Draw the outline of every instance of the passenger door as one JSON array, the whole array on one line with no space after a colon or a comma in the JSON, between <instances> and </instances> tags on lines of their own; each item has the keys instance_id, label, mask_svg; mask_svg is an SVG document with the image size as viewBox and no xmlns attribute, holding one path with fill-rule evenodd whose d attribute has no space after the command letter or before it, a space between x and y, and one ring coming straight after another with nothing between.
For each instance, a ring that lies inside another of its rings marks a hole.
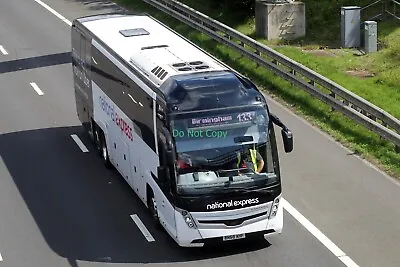
<instances>
[{"instance_id":1,"label":"passenger door","mask_svg":"<svg viewBox=\"0 0 400 267\"><path fill-rule=\"evenodd\" d=\"M159 185L154 193L155 193L155 197L160 221L164 225L166 229L171 235L176 236L177 230L176 231L175 215L175 211L173 203L172 183L168 182L163 182L160 177L155 178L157 184ZM159 160L160 166L164 166L167 173L168 169L166 157L166 139L165 135L162 131L158 131L158 138Z\"/></svg>"}]
</instances>

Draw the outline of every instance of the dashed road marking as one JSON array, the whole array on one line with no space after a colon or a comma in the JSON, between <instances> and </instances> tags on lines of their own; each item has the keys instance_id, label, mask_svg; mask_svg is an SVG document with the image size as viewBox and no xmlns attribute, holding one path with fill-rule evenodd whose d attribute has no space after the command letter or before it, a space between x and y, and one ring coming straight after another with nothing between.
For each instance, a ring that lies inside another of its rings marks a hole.
<instances>
[{"instance_id":1,"label":"dashed road marking","mask_svg":"<svg viewBox=\"0 0 400 267\"><path fill-rule=\"evenodd\" d=\"M148 242L154 242L155 240L151 234L147 229L138 216L139 215L134 214L132 215L130 215L130 216L134 222L135 222L139 229L145 237L146 238Z\"/></svg>"},{"instance_id":2,"label":"dashed road marking","mask_svg":"<svg viewBox=\"0 0 400 267\"><path fill-rule=\"evenodd\" d=\"M0 262L4 261L3 260L1 253L0 254Z\"/></svg>"},{"instance_id":3,"label":"dashed road marking","mask_svg":"<svg viewBox=\"0 0 400 267\"><path fill-rule=\"evenodd\" d=\"M32 82L30 84L34 90L35 90L38 95L42 95L44 94L42 90L40 89L36 83Z\"/></svg>"},{"instance_id":4,"label":"dashed road marking","mask_svg":"<svg viewBox=\"0 0 400 267\"><path fill-rule=\"evenodd\" d=\"M8 55L8 53L2 45L0 45L0 52L4 55Z\"/></svg>"},{"instance_id":5,"label":"dashed road marking","mask_svg":"<svg viewBox=\"0 0 400 267\"><path fill-rule=\"evenodd\" d=\"M89 150L87 148L76 134L72 134L71 136L72 138L78 146L84 153L89 152Z\"/></svg>"}]
</instances>

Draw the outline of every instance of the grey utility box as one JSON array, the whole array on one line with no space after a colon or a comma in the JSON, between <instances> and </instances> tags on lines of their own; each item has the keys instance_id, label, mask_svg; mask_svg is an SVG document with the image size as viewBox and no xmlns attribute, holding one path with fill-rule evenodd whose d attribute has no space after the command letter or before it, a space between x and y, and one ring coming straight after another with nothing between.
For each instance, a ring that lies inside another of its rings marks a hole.
<instances>
[{"instance_id":1,"label":"grey utility box","mask_svg":"<svg viewBox=\"0 0 400 267\"><path fill-rule=\"evenodd\" d=\"M366 53L376 52L377 50L377 22L373 21L365 21L364 26L365 33L364 31L364 44L365 48L364 49Z\"/></svg>"},{"instance_id":2,"label":"grey utility box","mask_svg":"<svg viewBox=\"0 0 400 267\"><path fill-rule=\"evenodd\" d=\"M264 0L255 2L255 28L257 37L265 38L269 40L276 39L285 39L289 40L305 36L306 25L305 14L305 4L299 1L283 0Z\"/></svg>"},{"instance_id":3,"label":"grey utility box","mask_svg":"<svg viewBox=\"0 0 400 267\"><path fill-rule=\"evenodd\" d=\"M341 7L341 43L342 47L347 48L356 47L360 47L360 7L354 6L347 7Z\"/></svg>"}]
</instances>

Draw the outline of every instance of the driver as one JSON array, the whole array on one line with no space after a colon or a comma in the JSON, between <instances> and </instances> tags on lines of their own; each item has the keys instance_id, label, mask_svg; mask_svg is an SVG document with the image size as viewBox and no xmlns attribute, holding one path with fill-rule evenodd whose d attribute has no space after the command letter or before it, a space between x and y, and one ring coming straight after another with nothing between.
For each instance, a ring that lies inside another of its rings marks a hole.
<instances>
[{"instance_id":1,"label":"driver","mask_svg":"<svg viewBox=\"0 0 400 267\"><path fill-rule=\"evenodd\" d=\"M259 174L262 170L264 166L264 161L260 153L255 149L255 145L253 145L253 148L249 147L247 152L247 154L245 149L243 153L238 152L237 155L237 168L246 168L254 171Z\"/></svg>"}]
</instances>

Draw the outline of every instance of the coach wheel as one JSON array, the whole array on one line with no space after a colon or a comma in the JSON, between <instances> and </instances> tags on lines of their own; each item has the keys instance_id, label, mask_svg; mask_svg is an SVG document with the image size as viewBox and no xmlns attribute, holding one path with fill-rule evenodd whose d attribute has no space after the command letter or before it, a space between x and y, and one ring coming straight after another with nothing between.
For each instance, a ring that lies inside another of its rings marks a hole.
<instances>
[{"instance_id":1,"label":"coach wheel","mask_svg":"<svg viewBox=\"0 0 400 267\"><path fill-rule=\"evenodd\" d=\"M91 121L90 119L90 124L89 128L90 127L87 131L87 132L90 137L92 142L94 142L95 138L95 126L92 119Z\"/></svg>"},{"instance_id":2,"label":"coach wheel","mask_svg":"<svg viewBox=\"0 0 400 267\"><path fill-rule=\"evenodd\" d=\"M101 134L100 136L101 152L102 160L104 164L107 168L111 168L111 163L109 157L109 155L106 142L104 135L105 134Z\"/></svg>"},{"instance_id":3,"label":"coach wheel","mask_svg":"<svg viewBox=\"0 0 400 267\"><path fill-rule=\"evenodd\" d=\"M102 151L101 142L101 134L98 128L98 127L95 126L93 131L94 135L94 143L96 151L100 156Z\"/></svg>"},{"instance_id":4,"label":"coach wheel","mask_svg":"<svg viewBox=\"0 0 400 267\"><path fill-rule=\"evenodd\" d=\"M160 220L159 219L158 215L156 202L154 196L150 196L149 198L148 196L148 206L150 213L151 216L155 223L157 227L157 228L161 228Z\"/></svg>"}]
</instances>

